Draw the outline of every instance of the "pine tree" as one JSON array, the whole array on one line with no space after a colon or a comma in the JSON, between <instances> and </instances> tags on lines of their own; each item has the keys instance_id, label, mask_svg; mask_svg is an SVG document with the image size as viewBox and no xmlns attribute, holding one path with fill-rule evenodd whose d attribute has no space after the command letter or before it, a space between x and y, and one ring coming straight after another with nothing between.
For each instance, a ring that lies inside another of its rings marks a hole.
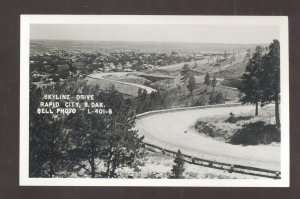
<instances>
[{"instance_id":1,"label":"pine tree","mask_svg":"<svg viewBox=\"0 0 300 199\"><path fill-rule=\"evenodd\" d=\"M262 73L262 50L261 46L257 46L255 52L253 56L249 61L246 67L246 71L245 72L242 76L242 86L239 87L239 90L244 93L244 95L241 99L242 104L248 103L255 104L256 108L255 114L257 117L258 113L258 104L261 100L263 92L261 87Z\"/></svg>"},{"instance_id":2,"label":"pine tree","mask_svg":"<svg viewBox=\"0 0 300 199\"><path fill-rule=\"evenodd\" d=\"M116 90L115 86L116 85L112 84L110 90L113 92L117 91Z\"/></svg>"},{"instance_id":3,"label":"pine tree","mask_svg":"<svg viewBox=\"0 0 300 199\"><path fill-rule=\"evenodd\" d=\"M210 86L211 82L209 73L206 73L205 80L204 78L204 83L206 86L206 93L207 91L207 87Z\"/></svg>"},{"instance_id":4,"label":"pine tree","mask_svg":"<svg viewBox=\"0 0 300 199\"><path fill-rule=\"evenodd\" d=\"M197 68L198 66L197 62L195 60L193 68Z\"/></svg>"},{"instance_id":5,"label":"pine tree","mask_svg":"<svg viewBox=\"0 0 300 199\"><path fill-rule=\"evenodd\" d=\"M90 176L93 178L97 177L112 178L118 177L117 174L117 169L123 167L133 167L137 166L136 158L140 157L142 154L140 150L143 137L139 137L136 130L133 130L135 119L133 110L130 110L130 101L126 101L118 92L108 94L102 93L94 99L101 101L113 110L112 115L87 114L80 112L74 115L70 120L69 126L71 131L72 144L73 148L69 153L75 170L84 170L86 175ZM104 163L104 170L100 170L97 166L100 162Z\"/></svg>"},{"instance_id":6,"label":"pine tree","mask_svg":"<svg viewBox=\"0 0 300 199\"><path fill-rule=\"evenodd\" d=\"M181 74L182 78L181 76L181 82L182 80L185 84L186 82L190 77L191 75L191 70L189 66L190 65L185 64L182 69Z\"/></svg>"},{"instance_id":7,"label":"pine tree","mask_svg":"<svg viewBox=\"0 0 300 199\"><path fill-rule=\"evenodd\" d=\"M194 76L192 75L189 79L187 87L190 92L191 96L193 96L193 92L196 87L196 82Z\"/></svg>"},{"instance_id":8,"label":"pine tree","mask_svg":"<svg viewBox=\"0 0 300 199\"><path fill-rule=\"evenodd\" d=\"M143 89L142 88L138 88L138 97L141 98L143 91Z\"/></svg>"},{"instance_id":9,"label":"pine tree","mask_svg":"<svg viewBox=\"0 0 300 199\"><path fill-rule=\"evenodd\" d=\"M225 100L223 94L220 92L214 92L210 94L209 99L209 104L220 104L225 102Z\"/></svg>"},{"instance_id":10,"label":"pine tree","mask_svg":"<svg viewBox=\"0 0 300 199\"><path fill-rule=\"evenodd\" d=\"M213 93L215 88L215 87L217 84L216 76L214 76L213 81L212 79L211 85L213 88Z\"/></svg>"},{"instance_id":11,"label":"pine tree","mask_svg":"<svg viewBox=\"0 0 300 199\"><path fill-rule=\"evenodd\" d=\"M69 164L66 157L66 153L70 147L68 137L68 132L64 128L64 118L58 117L56 119L50 114L38 114L37 109L42 98L43 92L40 88L36 88L36 86L31 86L30 91L30 103L29 134L29 177L67 177L68 172L63 173L60 171L65 171Z\"/></svg>"},{"instance_id":12,"label":"pine tree","mask_svg":"<svg viewBox=\"0 0 300 199\"><path fill-rule=\"evenodd\" d=\"M71 142L73 146L73 149L69 151L69 156L74 166L74 171L78 171L83 170L85 174L91 176L89 177L95 178L99 172L97 169L97 165L101 162L98 158L103 152L102 145L106 145L106 139L107 126L105 126L104 118L99 115L95 114L87 114L83 112L79 112L70 117L68 125L71 131Z\"/></svg>"},{"instance_id":13,"label":"pine tree","mask_svg":"<svg viewBox=\"0 0 300 199\"><path fill-rule=\"evenodd\" d=\"M269 52L263 56L262 63L263 61L263 75L261 79L261 86L263 91L262 100L262 105L265 105L273 101L275 102L275 111L276 127L280 127L279 107L280 95L280 44L278 40L273 40L269 47Z\"/></svg>"},{"instance_id":14,"label":"pine tree","mask_svg":"<svg viewBox=\"0 0 300 199\"><path fill-rule=\"evenodd\" d=\"M184 161L180 150L178 150L178 152L176 154L174 161L175 164L172 167L171 173L172 172L171 178L181 179L184 178L183 173L185 170L184 165Z\"/></svg>"}]
</instances>

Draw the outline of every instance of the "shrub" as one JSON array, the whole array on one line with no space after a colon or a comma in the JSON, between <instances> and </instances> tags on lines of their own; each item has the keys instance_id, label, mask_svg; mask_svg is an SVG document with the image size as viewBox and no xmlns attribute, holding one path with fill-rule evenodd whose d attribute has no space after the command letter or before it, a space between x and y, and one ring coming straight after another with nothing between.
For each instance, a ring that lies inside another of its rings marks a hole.
<instances>
[{"instance_id":1,"label":"shrub","mask_svg":"<svg viewBox=\"0 0 300 199\"><path fill-rule=\"evenodd\" d=\"M237 119L233 113L231 112L229 117L225 120L225 122L232 123L236 123L237 121Z\"/></svg>"},{"instance_id":2,"label":"shrub","mask_svg":"<svg viewBox=\"0 0 300 199\"><path fill-rule=\"evenodd\" d=\"M209 136L211 137L215 137L215 131L214 126L212 126L207 123L200 120L198 120L195 125L195 129L199 132L204 133L204 134Z\"/></svg>"},{"instance_id":3,"label":"shrub","mask_svg":"<svg viewBox=\"0 0 300 199\"><path fill-rule=\"evenodd\" d=\"M192 106L203 106L207 104L207 99L205 95L202 96L198 99L192 102Z\"/></svg>"},{"instance_id":4,"label":"shrub","mask_svg":"<svg viewBox=\"0 0 300 199\"><path fill-rule=\"evenodd\" d=\"M225 99L222 93L220 92L212 92L210 96L209 97L209 104L220 104L225 102Z\"/></svg>"},{"instance_id":5,"label":"shrub","mask_svg":"<svg viewBox=\"0 0 300 199\"><path fill-rule=\"evenodd\" d=\"M54 81L52 82L58 82L60 80L58 75L54 75L52 80Z\"/></svg>"},{"instance_id":6,"label":"shrub","mask_svg":"<svg viewBox=\"0 0 300 199\"><path fill-rule=\"evenodd\" d=\"M254 116L239 116L237 117L231 112L229 117L225 120L225 122L230 123L235 123L241 120L248 120L252 118Z\"/></svg>"},{"instance_id":7,"label":"shrub","mask_svg":"<svg viewBox=\"0 0 300 199\"><path fill-rule=\"evenodd\" d=\"M239 129L233 136L230 141L230 143L235 144L251 145L264 144L269 144L273 142L280 142L280 132L276 127L275 125L267 124L266 125L264 121L260 121L256 122L243 125L242 129Z\"/></svg>"}]
</instances>

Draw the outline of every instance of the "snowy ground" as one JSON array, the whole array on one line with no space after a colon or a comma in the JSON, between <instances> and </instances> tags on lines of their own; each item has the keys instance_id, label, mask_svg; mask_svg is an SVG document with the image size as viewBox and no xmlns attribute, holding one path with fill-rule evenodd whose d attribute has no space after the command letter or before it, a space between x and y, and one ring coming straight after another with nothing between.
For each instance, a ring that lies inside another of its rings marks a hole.
<instances>
[{"instance_id":1,"label":"snowy ground","mask_svg":"<svg viewBox=\"0 0 300 199\"><path fill-rule=\"evenodd\" d=\"M194 156L201 158L234 164L239 164L275 170L280 170L280 147L272 145L245 146L239 145L233 145L212 139L195 132L195 131L192 127L197 119L201 118L224 115L229 116L229 112L236 114L254 111L254 106L240 106L238 107L230 107L212 108L195 110L181 111L162 113L141 118L137 120L136 127L139 131L140 134L145 136L144 141L168 149L177 151L177 149L181 149L182 153ZM183 132L187 130L187 134Z\"/></svg>"},{"instance_id":2,"label":"snowy ground","mask_svg":"<svg viewBox=\"0 0 300 199\"><path fill-rule=\"evenodd\" d=\"M123 168L118 171L121 178L127 178L129 174L134 178L151 178L155 179L160 178L169 178L171 174L172 165L174 165L174 158L169 156L163 155L159 153L148 152L148 154L143 158L144 165L139 167L140 171L135 171L132 169L127 168ZM229 173L228 171L215 169L186 163L184 165L185 170L183 174L185 178L192 179L258 179L264 177L259 177L255 176L236 173ZM267 177L263 179L268 179ZM269 179L272 180L274 179Z\"/></svg>"}]
</instances>

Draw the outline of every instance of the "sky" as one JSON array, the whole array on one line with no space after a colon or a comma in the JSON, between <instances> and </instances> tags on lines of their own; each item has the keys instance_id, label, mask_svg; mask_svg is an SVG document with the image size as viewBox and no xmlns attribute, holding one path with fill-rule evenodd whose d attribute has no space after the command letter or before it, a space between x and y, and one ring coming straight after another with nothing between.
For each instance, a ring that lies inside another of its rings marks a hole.
<instances>
[{"instance_id":1,"label":"sky","mask_svg":"<svg viewBox=\"0 0 300 199\"><path fill-rule=\"evenodd\" d=\"M106 41L147 41L170 42L189 42L212 43L227 43L246 44L267 43L271 43L273 39L279 39L279 26L272 25L268 26L264 25L179 25L149 24L145 25L141 24L119 25L113 24L111 25L103 24L96 25L86 24L33 24L30 27L30 39L37 40L83 40Z\"/></svg>"}]
</instances>

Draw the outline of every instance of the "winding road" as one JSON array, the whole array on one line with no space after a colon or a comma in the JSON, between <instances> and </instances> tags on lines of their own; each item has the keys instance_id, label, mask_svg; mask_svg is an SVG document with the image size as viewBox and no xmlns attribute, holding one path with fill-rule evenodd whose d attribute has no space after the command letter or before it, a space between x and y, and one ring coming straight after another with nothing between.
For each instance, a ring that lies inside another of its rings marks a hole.
<instances>
[{"instance_id":1,"label":"winding road","mask_svg":"<svg viewBox=\"0 0 300 199\"><path fill-rule=\"evenodd\" d=\"M197 119L216 116L228 116L230 112L237 114L245 112L253 111L254 107L249 105L245 106L239 105L240 106L226 107L212 107L204 109L180 109L171 111L167 110L158 111L154 114L145 115L142 117L137 118L136 127L140 134L145 136L144 141L171 150L176 151L179 149L185 154L214 161L223 162L233 164L238 164L274 170L280 170L280 147L269 145L246 146L238 145L234 145L215 140L209 137L201 135L195 131L193 127ZM139 84L123 82L115 80L107 79L105 76L109 75L109 73L104 73L100 74L92 74L91 77L97 79L102 79L123 84L134 86L139 88L146 89L148 93L155 92L157 91L155 89ZM113 75L124 75L124 73L113 73Z\"/></svg>"},{"instance_id":2,"label":"winding road","mask_svg":"<svg viewBox=\"0 0 300 199\"><path fill-rule=\"evenodd\" d=\"M234 164L239 164L275 170L280 170L280 147L277 146L265 145L250 146L234 145L215 140L209 137L201 135L194 130L193 127L197 119L201 118L224 115L228 116L230 112L237 114L245 112L253 111L254 107L249 105L245 106L240 105L235 107L221 107L192 110L179 110L170 112L168 111L163 111L138 118L136 124L136 129L138 129L140 134L145 136L144 141L174 151L181 149L182 153L201 158ZM183 132L187 130L187 134Z\"/></svg>"},{"instance_id":3,"label":"winding road","mask_svg":"<svg viewBox=\"0 0 300 199\"><path fill-rule=\"evenodd\" d=\"M144 88L147 92L149 94L153 92L157 92L157 90L147 86L139 84L126 82L122 81L114 80L104 77L107 76L112 75L117 76L121 76L125 74L129 74L129 72L116 72L112 73L101 73L91 74L87 76L89 77L101 80L101 79L105 80L110 81L113 83L117 83L121 84L128 85L143 89L144 91Z\"/></svg>"}]
</instances>

